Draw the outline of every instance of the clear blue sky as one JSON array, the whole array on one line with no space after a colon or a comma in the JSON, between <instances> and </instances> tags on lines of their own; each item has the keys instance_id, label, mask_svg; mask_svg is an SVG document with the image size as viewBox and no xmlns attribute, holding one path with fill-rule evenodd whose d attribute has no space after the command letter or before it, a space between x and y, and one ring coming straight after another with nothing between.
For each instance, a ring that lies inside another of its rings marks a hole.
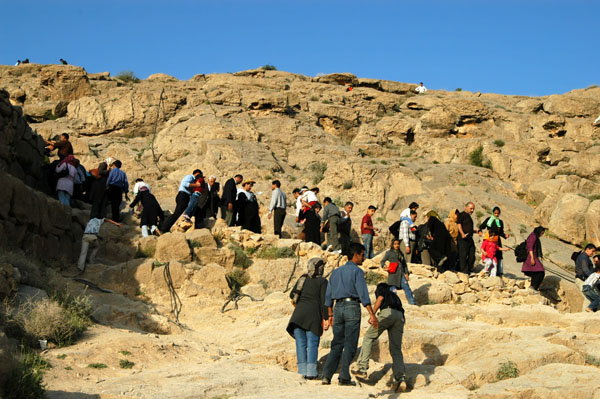
<instances>
[{"instance_id":1,"label":"clear blue sky","mask_svg":"<svg viewBox=\"0 0 600 399\"><path fill-rule=\"evenodd\" d=\"M72 64L83 66L89 72L110 71L113 75L128 69L141 79L159 71L186 80L198 73L233 72L272 64L281 70L313 76L319 73L350 72L360 77L387 79L404 82L424 82L429 88L452 90L459 87L465 90L526 95L546 95L599 84L600 59L599 40L600 1L567 0L563 1L512 0L446 1L397 1L357 0L333 1L270 0L258 1L96 0L0 0L0 64L14 64L17 59L29 58L31 62L56 63L62 57Z\"/></svg>"}]
</instances>

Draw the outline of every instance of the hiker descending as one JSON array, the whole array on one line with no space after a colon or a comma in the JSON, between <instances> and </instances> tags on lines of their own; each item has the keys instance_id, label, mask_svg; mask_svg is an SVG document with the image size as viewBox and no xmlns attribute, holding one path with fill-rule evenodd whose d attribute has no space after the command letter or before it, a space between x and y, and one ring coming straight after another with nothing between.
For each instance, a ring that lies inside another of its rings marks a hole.
<instances>
[{"instance_id":1,"label":"hiker descending","mask_svg":"<svg viewBox=\"0 0 600 399\"><path fill-rule=\"evenodd\" d=\"M531 278L531 288L534 292L538 292L540 286L544 279L545 273L544 266L540 260L543 256L541 241L541 238L545 232L546 229L541 226L537 226L526 240L527 259L522 263L522 272L526 275Z\"/></svg>"}]
</instances>

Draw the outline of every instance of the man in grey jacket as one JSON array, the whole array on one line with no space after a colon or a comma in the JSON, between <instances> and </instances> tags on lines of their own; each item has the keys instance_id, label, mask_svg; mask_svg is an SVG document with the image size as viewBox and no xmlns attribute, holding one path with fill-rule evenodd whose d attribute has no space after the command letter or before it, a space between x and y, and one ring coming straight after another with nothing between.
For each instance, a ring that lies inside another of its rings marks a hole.
<instances>
[{"instance_id":1,"label":"man in grey jacket","mask_svg":"<svg viewBox=\"0 0 600 399\"><path fill-rule=\"evenodd\" d=\"M338 232L338 223L340 219L340 211L337 205L333 203L330 197L326 197L323 202L324 208L322 218L321 233L325 230L327 231L327 238L328 250L337 251L341 251L341 247L339 243Z\"/></svg>"}]
</instances>

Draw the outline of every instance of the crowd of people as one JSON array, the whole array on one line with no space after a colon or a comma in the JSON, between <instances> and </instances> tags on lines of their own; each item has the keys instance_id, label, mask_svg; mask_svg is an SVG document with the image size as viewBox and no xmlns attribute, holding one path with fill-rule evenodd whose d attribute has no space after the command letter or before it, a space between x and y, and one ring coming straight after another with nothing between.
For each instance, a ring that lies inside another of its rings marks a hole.
<instances>
[{"instance_id":1,"label":"crowd of people","mask_svg":"<svg viewBox=\"0 0 600 399\"><path fill-rule=\"evenodd\" d=\"M401 345L405 321L404 308L396 290L402 289L410 305L416 304L410 285L409 263L419 263L433 266L440 272L451 271L469 274L474 272L476 252L474 234L481 236L482 276L500 276L504 275L503 252L510 250L502 245L502 240L509 238L501 218L501 210L496 206L478 227L471 216L476 208L472 200L466 203L463 210L453 209L443 221L436 211L426 212L423 224L417 225L419 204L413 201L401 212L399 220L387 228L393 237L390 248L383 254L379 264L387 274L387 281L379 284L375 291L375 301L371 303L362 266L363 260L375 257L373 240L382 230L374 226L373 219L378 207L368 205L359 227L360 235L353 240L351 215L354 209L354 202L336 203L328 196L319 202L319 187L304 187L292 189L295 206L295 227L300 238L321 246L325 251L347 256L348 262L332 271L329 281L323 277L324 261L318 257L308 262L308 272L298 279L290 295L296 305L286 330L295 339L299 373L306 379L321 378L322 384L330 384L333 375L339 366L339 385L356 385L349 373L359 378L367 378L372 345L384 331L388 331L390 353L393 360L391 385L396 392L405 391L407 386ZM196 169L181 180L175 200L176 207L173 213L167 218L148 184L141 178L136 179L130 209L138 214L143 235L167 233L180 217L200 228L207 217L221 217L228 226L236 225L259 234L262 230L258 201L253 190L255 181L238 174L226 181L220 194L220 185L212 175L207 180L200 169ZM121 216L120 211L123 195L128 201L129 183L120 160L107 158L94 169L86 170L73 155L73 148L66 133L56 140L47 142L47 151L57 150L58 159L46 166L46 177L59 200L68 207L74 198L91 203L90 219L84 232L78 266L84 272L86 262L93 260L98 249L98 234L103 223L108 222L120 227ZM588 301L585 311L594 312L600 308L600 259L593 244L588 244L583 251L574 254L577 284ZM537 293L545 277L541 240L546 228L538 225L523 243L525 254L521 269L531 280L530 290ZM279 180L273 180L267 219L272 219L274 233L281 237L289 203ZM321 373L317 370L318 349L321 334L331 327L333 331L331 350ZM350 371L350 365L357 351L360 327L361 304L368 310L370 326L364 337L356 368ZM108 203L112 212L111 219L106 218Z\"/></svg>"}]
</instances>

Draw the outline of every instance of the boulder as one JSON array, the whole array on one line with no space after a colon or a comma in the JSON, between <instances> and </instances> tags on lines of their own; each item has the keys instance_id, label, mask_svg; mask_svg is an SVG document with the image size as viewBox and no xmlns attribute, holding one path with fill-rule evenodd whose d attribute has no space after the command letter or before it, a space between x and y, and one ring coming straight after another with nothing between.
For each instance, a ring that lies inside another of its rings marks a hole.
<instances>
[{"instance_id":1,"label":"boulder","mask_svg":"<svg viewBox=\"0 0 600 399\"><path fill-rule=\"evenodd\" d=\"M217 244L212 234L209 229L198 229L196 230L188 230L185 234L185 236L189 242L193 249L198 247L205 248L217 248Z\"/></svg>"},{"instance_id":2,"label":"boulder","mask_svg":"<svg viewBox=\"0 0 600 399\"><path fill-rule=\"evenodd\" d=\"M174 260L181 261L191 261L191 252L185 234L180 232L175 232L173 233L167 233L160 236L157 240L155 258L162 262L169 262Z\"/></svg>"},{"instance_id":3,"label":"boulder","mask_svg":"<svg viewBox=\"0 0 600 399\"><path fill-rule=\"evenodd\" d=\"M225 277L226 272L225 268L217 264L211 263L195 271L193 275L190 279L190 281L200 287L200 295L212 298L217 298L220 300L224 298L229 294L230 290Z\"/></svg>"},{"instance_id":4,"label":"boulder","mask_svg":"<svg viewBox=\"0 0 600 399\"><path fill-rule=\"evenodd\" d=\"M549 219L548 227L550 231L561 239L576 245L582 244L585 239L585 215L590 203L588 199L576 194L565 194L558 202Z\"/></svg>"}]
</instances>

